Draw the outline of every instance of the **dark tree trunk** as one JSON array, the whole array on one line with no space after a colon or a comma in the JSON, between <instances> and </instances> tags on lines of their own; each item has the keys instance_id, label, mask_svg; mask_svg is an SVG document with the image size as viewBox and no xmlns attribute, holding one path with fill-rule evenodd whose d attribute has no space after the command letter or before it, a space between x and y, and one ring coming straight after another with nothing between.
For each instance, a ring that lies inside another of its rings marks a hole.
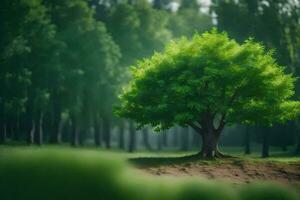
<instances>
[{"instance_id":1,"label":"dark tree trunk","mask_svg":"<svg viewBox=\"0 0 300 200\"><path fill-rule=\"evenodd\" d=\"M57 133L56 136L56 140L57 144L61 144L62 142L62 134L64 126L65 123L63 119L60 119L60 120Z\"/></svg>"},{"instance_id":2,"label":"dark tree trunk","mask_svg":"<svg viewBox=\"0 0 300 200\"><path fill-rule=\"evenodd\" d=\"M6 142L6 136L7 132L6 134L7 130L6 132L7 126L6 128L6 123L4 123L2 127L3 128L0 132L0 144L5 144Z\"/></svg>"},{"instance_id":3,"label":"dark tree trunk","mask_svg":"<svg viewBox=\"0 0 300 200\"><path fill-rule=\"evenodd\" d=\"M129 141L129 152L131 152L135 151L136 145L136 131L134 126L134 122L132 121L130 121L129 124L129 130L130 134Z\"/></svg>"},{"instance_id":4,"label":"dark tree trunk","mask_svg":"<svg viewBox=\"0 0 300 200\"><path fill-rule=\"evenodd\" d=\"M39 117L38 130L39 131L35 131L35 144L40 145L44 144L43 143L43 112L41 112Z\"/></svg>"},{"instance_id":5,"label":"dark tree trunk","mask_svg":"<svg viewBox=\"0 0 300 200\"><path fill-rule=\"evenodd\" d=\"M189 130L187 127L185 130L184 128L181 132L181 149L182 151L186 151L189 150Z\"/></svg>"},{"instance_id":6,"label":"dark tree trunk","mask_svg":"<svg viewBox=\"0 0 300 200\"><path fill-rule=\"evenodd\" d=\"M79 142L79 138L80 128L78 124L77 124L75 120L72 121L72 126L71 141L71 145L75 147L78 146Z\"/></svg>"},{"instance_id":7,"label":"dark tree trunk","mask_svg":"<svg viewBox=\"0 0 300 200\"><path fill-rule=\"evenodd\" d=\"M249 129L249 127L245 127L245 154L251 154L250 141L251 143L251 135Z\"/></svg>"},{"instance_id":8,"label":"dark tree trunk","mask_svg":"<svg viewBox=\"0 0 300 200\"><path fill-rule=\"evenodd\" d=\"M102 124L100 119L97 115L94 120L94 137L95 145L96 147L100 147L102 142Z\"/></svg>"},{"instance_id":9,"label":"dark tree trunk","mask_svg":"<svg viewBox=\"0 0 300 200\"><path fill-rule=\"evenodd\" d=\"M161 134L157 134L157 150L160 151L162 150L162 135Z\"/></svg>"},{"instance_id":10,"label":"dark tree trunk","mask_svg":"<svg viewBox=\"0 0 300 200\"><path fill-rule=\"evenodd\" d=\"M270 130L268 129L264 129L263 132L264 130L263 134L262 149L262 157L264 158L269 157L269 134Z\"/></svg>"},{"instance_id":11,"label":"dark tree trunk","mask_svg":"<svg viewBox=\"0 0 300 200\"><path fill-rule=\"evenodd\" d=\"M31 125L32 123L31 128L28 135L27 140L27 144L30 145L34 143L34 137L36 130L36 124L34 119L32 119Z\"/></svg>"},{"instance_id":12,"label":"dark tree trunk","mask_svg":"<svg viewBox=\"0 0 300 200\"><path fill-rule=\"evenodd\" d=\"M216 131L211 129L212 130L208 130L205 132L201 133L202 139L202 144L201 151L200 153L202 157L207 158L219 157L219 153L221 153L218 151L219 135L220 133Z\"/></svg>"},{"instance_id":13,"label":"dark tree trunk","mask_svg":"<svg viewBox=\"0 0 300 200\"><path fill-rule=\"evenodd\" d=\"M54 117L53 127L54 126L51 130L52 130L50 137L50 143L55 144L60 144L62 142L61 139L62 135L62 131L64 123L63 119L61 119L60 114L61 113L57 114L58 115Z\"/></svg>"},{"instance_id":14,"label":"dark tree trunk","mask_svg":"<svg viewBox=\"0 0 300 200\"><path fill-rule=\"evenodd\" d=\"M178 132L178 127L174 127L173 132L174 130L173 135L173 146L176 147L177 147L179 142L178 141L179 137Z\"/></svg>"},{"instance_id":15,"label":"dark tree trunk","mask_svg":"<svg viewBox=\"0 0 300 200\"><path fill-rule=\"evenodd\" d=\"M85 129L81 129L79 133L79 144L80 146L84 146L85 139L86 133L87 130Z\"/></svg>"},{"instance_id":16,"label":"dark tree trunk","mask_svg":"<svg viewBox=\"0 0 300 200\"><path fill-rule=\"evenodd\" d=\"M193 147L195 147L199 148L201 145L201 141L199 135L196 131L192 130L191 129L192 135L192 143Z\"/></svg>"},{"instance_id":17,"label":"dark tree trunk","mask_svg":"<svg viewBox=\"0 0 300 200\"><path fill-rule=\"evenodd\" d=\"M144 128L143 131L143 142L147 150L151 151L152 150L149 140L149 135L148 128Z\"/></svg>"},{"instance_id":18,"label":"dark tree trunk","mask_svg":"<svg viewBox=\"0 0 300 200\"><path fill-rule=\"evenodd\" d=\"M15 127L14 136L14 140L18 141L20 137L20 118L18 113L17 115Z\"/></svg>"},{"instance_id":19,"label":"dark tree trunk","mask_svg":"<svg viewBox=\"0 0 300 200\"><path fill-rule=\"evenodd\" d=\"M287 151L288 134L288 128L285 126L287 125L283 126L282 126L280 130L281 131L281 135L283 135L281 142L281 147L282 151Z\"/></svg>"},{"instance_id":20,"label":"dark tree trunk","mask_svg":"<svg viewBox=\"0 0 300 200\"><path fill-rule=\"evenodd\" d=\"M163 146L167 147L168 145L168 138L167 131L163 131L162 134L162 138Z\"/></svg>"},{"instance_id":21,"label":"dark tree trunk","mask_svg":"<svg viewBox=\"0 0 300 200\"><path fill-rule=\"evenodd\" d=\"M111 138L110 128L111 124L110 126L110 119L109 119L105 117L104 119L103 117L103 124L104 138L105 144L107 149L110 149L111 145L111 140L110 136Z\"/></svg>"},{"instance_id":22,"label":"dark tree trunk","mask_svg":"<svg viewBox=\"0 0 300 200\"><path fill-rule=\"evenodd\" d=\"M300 130L298 126L296 126L296 147L295 152L296 154L300 154Z\"/></svg>"},{"instance_id":23,"label":"dark tree trunk","mask_svg":"<svg viewBox=\"0 0 300 200\"><path fill-rule=\"evenodd\" d=\"M121 149L125 149L125 128L124 121L122 120L120 120L119 125L119 148Z\"/></svg>"}]
</instances>

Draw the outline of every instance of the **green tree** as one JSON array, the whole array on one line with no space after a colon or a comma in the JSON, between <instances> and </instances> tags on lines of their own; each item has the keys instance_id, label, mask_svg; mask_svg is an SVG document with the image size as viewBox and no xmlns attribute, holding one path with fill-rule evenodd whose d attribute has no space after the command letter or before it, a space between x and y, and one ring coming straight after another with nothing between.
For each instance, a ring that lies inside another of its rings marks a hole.
<instances>
[{"instance_id":1,"label":"green tree","mask_svg":"<svg viewBox=\"0 0 300 200\"><path fill-rule=\"evenodd\" d=\"M36 130L35 129L35 121L39 119L42 128L42 117L49 98L47 73L51 67L55 58L53 48L56 44L55 35L55 27L51 24L49 16L47 14L47 9L40 0L30 0L28 1L15 0L11 1L5 1L1 3L1 11L0 24L3 29L1 29L1 40L0 45L1 63L2 67L0 76L1 82L4 87L1 92L1 103L2 111L1 116L5 118L9 117L11 129L19 126L21 117L25 112L31 114L24 117L28 124L33 124L32 130ZM42 129L41 127L36 135L37 141L41 141ZM32 142L34 131L27 133L29 142ZM7 118L3 123L5 128ZM16 130L17 134L19 134L19 130ZM46 59L49 55L50 59Z\"/></svg>"},{"instance_id":2,"label":"green tree","mask_svg":"<svg viewBox=\"0 0 300 200\"><path fill-rule=\"evenodd\" d=\"M149 124L154 127L156 131L167 129L177 124L184 126L190 126L201 135L203 143L200 155L206 157L223 157L218 148L218 142L224 126L235 123L246 124L258 124L270 126L275 122L284 122L289 119L295 118L300 112L300 103L290 99L294 93L294 84L295 78L284 73L285 68L278 65L273 57L272 52L266 52L263 46L248 39L242 44L238 44L235 40L229 39L226 33L218 33L214 30L200 35L195 35L192 40L183 39L169 44L163 53L156 53L149 59L145 59L139 62L137 67L132 67L133 79L120 97L122 105L116 109L116 115L133 119L138 122L139 127Z\"/></svg>"},{"instance_id":3,"label":"green tree","mask_svg":"<svg viewBox=\"0 0 300 200\"><path fill-rule=\"evenodd\" d=\"M77 145L84 136L78 135L87 130L90 126L94 126L99 131L100 118L109 115L109 109L111 101L117 81L116 76L117 71L116 66L120 57L119 47L113 41L110 35L108 34L104 23L95 20L93 11L84 0L64 1L58 1L47 1L47 6L51 8L50 13L53 22L57 28L57 36L63 44L60 54L61 73L63 74L63 78L56 85L56 91L53 92L55 95L53 107L55 112L56 120L55 126L58 127L62 113L68 113L72 121L73 130L72 137L72 144ZM54 141L57 141L57 129L54 134Z\"/></svg>"}]
</instances>

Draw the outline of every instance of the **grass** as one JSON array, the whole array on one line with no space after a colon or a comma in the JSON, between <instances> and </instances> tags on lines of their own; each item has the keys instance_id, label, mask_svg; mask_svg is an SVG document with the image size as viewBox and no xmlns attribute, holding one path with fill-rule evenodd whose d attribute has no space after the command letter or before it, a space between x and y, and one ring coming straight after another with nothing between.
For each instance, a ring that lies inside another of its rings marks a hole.
<instances>
[{"instance_id":1,"label":"grass","mask_svg":"<svg viewBox=\"0 0 300 200\"><path fill-rule=\"evenodd\" d=\"M243 186L233 186L227 183L219 183L197 178L170 178L152 177L145 175L131 167L126 161L127 158L150 156L158 156L154 153L148 154L143 152L135 154L120 153L96 150L92 149L74 149L63 147L45 147L41 148L33 147L0 147L0 188L1 200L78 200L145 200L191 200L195 199L208 200L292 200L298 199L292 190L284 187L271 184L258 184ZM187 153L172 154L168 152L157 155L165 158L171 155L177 157Z\"/></svg>"}]
</instances>

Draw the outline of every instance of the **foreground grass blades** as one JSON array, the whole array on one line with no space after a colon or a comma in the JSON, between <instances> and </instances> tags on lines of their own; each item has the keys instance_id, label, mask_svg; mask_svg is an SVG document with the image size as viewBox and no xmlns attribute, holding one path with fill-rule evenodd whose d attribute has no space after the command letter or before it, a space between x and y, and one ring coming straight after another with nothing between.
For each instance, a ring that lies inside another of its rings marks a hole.
<instances>
[{"instance_id":1,"label":"foreground grass blades","mask_svg":"<svg viewBox=\"0 0 300 200\"><path fill-rule=\"evenodd\" d=\"M52 149L15 148L11 149L1 149L0 154L0 194L1 200L84 200L159 200L200 200L296 200L299 198L294 192L287 188L272 184L257 184L240 186L236 186L226 183L218 183L197 178L189 178L153 177L147 176L131 168L123 159L118 157L114 154L90 150Z\"/></svg>"}]
</instances>

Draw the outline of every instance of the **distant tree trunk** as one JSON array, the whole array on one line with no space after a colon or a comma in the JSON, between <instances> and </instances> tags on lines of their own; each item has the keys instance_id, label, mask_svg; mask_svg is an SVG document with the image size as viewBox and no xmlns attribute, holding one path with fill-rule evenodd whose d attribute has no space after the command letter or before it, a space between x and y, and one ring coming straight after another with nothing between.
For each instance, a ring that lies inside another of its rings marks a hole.
<instances>
[{"instance_id":1,"label":"distant tree trunk","mask_svg":"<svg viewBox=\"0 0 300 200\"><path fill-rule=\"evenodd\" d=\"M61 141L63 125L64 125L64 122L60 115L61 115L61 113L57 113L56 116L54 116L53 128L51 129L52 131L50 137L50 143L55 144L59 144L63 141Z\"/></svg>"},{"instance_id":2,"label":"distant tree trunk","mask_svg":"<svg viewBox=\"0 0 300 200\"><path fill-rule=\"evenodd\" d=\"M71 145L74 147L78 146L79 142L79 138L80 128L78 122L77 124L77 120L72 120L72 126L71 141Z\"/></svg>"},{"instance_id":3,"label":"distant tree trunk","mask_svg":"<svg viewBox=\"0 0 300 200\"><path fill-rule=\"evenodd\" d=\"M300 154L300 131L298 126L300 125L296 125L295 129L296 127L296 147L295 152L296 154Z\"/></svg>"},{"instance_id":4,"label":"distant tree trunk","mask_svg":"<svg viewBox=\"0 0 300 200\"><path fill-rule=\"evenodd\" d=\"M80 146L84 146L85 138L87 130L85 129L81 129L79 133L79 144Z\"/></svg>"},{"instance_id":5,"label":"distant tree trunk","mask_svg":"<svg viewBox=\"0 0 300 200\"><path fill-rule=\"evenodd\" d=\"M251 154L250 141L251 143L251 135L249 129L249 127L245 127L245 154Z\"/></svg>"},{"instance_id":6,"label":"distant tree trunk","mask_svg":"<svg viewBox=\"0 0 300 200\"><path fill-rule=\"evenodd\" d=\"M179 137L178 139L179 135L178 137L178 127L174 127L173 130L173 142L172 142L174 147L177 147L179 142L178 141Z\"/></svg>"},{"instance_id":7,"label":"distant tree trunk","mask_svg":"<svg viewBox=\"0 0 300 200\"><path fill-rule=\"evenodd\" d=\"M42 111L39 116L38 131L35 131L35 144L40 145L44 144L43 143L43 118L44 116Z\"/></svg>"},{"instance_id":8,"label":"distant tree trunk","mask_svg":"<svg viewBox=\"0 0 300 200\"><path fill-rule=\"evenodd\" d=\"M199 135L196 131L192 130L191 129L192 135L192 145L195 147L199 148L200 145L201 147L201 143Z\"/></svg>"},{"instance_id":9,"label":"distant tree trunk","mask_svg":"<svg viewBox=\"0 0 300 200\"><path fill-rule=\"evenodd\" d=\"M7 132L6 128L7 130L6 123L4 123L2 127L3 128L0 132L0 144L5 144L6 142L6 136Z\"/></svg>"},{"instance_id":10,"label":"distant tree trunk","mask_svg":"<svg viewBox=\"0 0 300 200\"><path fill-rule=\"evenodd\" d=\"M189 129L187 128L182 131L181 132L181 149L182 151L186 151L189 150Z\"/></svg>"},{"instance_id":11,"label":"distant tree trunk","mask_svg":"<svg viewBox=\"0 0 300 200\"><path fill-rule=\"evenodd\" d=\"M129 130L130 134L129 141L129 152L133 152L135 150L136 146L136 131L134 126L134 122L132 121L130 121L129 124Z\"/></svg>"},{"instance_id":12,"label":"distant tree trunk","mask_svg":"<svg viewBox=\"0 0 300 200\"><path fill-rule=\"evenodd\" d=\"M27 144L30 145L34 143L34 137L36 130L36 126L35 119L32 119L31 125L32 123L32 125L27 138Z\"/></svg>"},{"instance_id":13,"label":"distant tree trunk","mask_svg":"<svg viewBox=\"0 0 300 200\"><path fill-rule=\"evenodd\" d=\"M282 151L287 151L287 144L288 140L287 142L288 138L287 140L288 135L286 134L288 134L287 130L288 130L286 126L286 125L282 127L281 128L281 135L283 135L281 142L281 147Z\"/></svg>"},{"instance_id":14,"label":"distant tree trunk","mask_svg":"<svg viewBox=\"0 0 300 200\"><path fill-rule=\"evenodd\" d=\"M168 145L168 138L167 131L166 130L162 132L162 140L163 146L167 147Z\"/></svg>"},{"instance_id":15,"label":"distant tree trunk","mask_svg":"<svg viewBox=\"0 0 300 200\"><path fill-rule=\"evenodd\" d=\"M149 133L148 128L144 128L143 131L143 142L147 150L151 151L152 150L149 140Z\"/></svg>"},{"instance_id":16,"label":"distant tree trunk","mask_svg":"<svg viewBox=\"0 0 300 200\"><path fill-rule=\"evenodd\" d=\"M159 132L157 135L157 150L160 151L162 150L162 136Z\"/></svg>"},{"instance_id":17,"label":"distant tree trunk","mask_svg":"<svg viewBox=\"0 0 300 200\"><path fill-rule=\"evenodd\" d=\"M20 136L20 119L19 114L17 114L15 128L14 136L14 140L18 141Z\"/></svg>"},{"instance_id":18,"label":"distant tree trunk","mask_svg":"<svg viewBox=\"0 0 300 200\"><path fill-rule=\"evenodd\" d=\"M125 127L124 120L120 120L119 123L119 148L121 149L125 149Z\"/></svg>"},{"instance_id":19,"label":"distant tree trunk","mask_svg":"<svg viewBox=\"0 0 300 200\"><path fill-rule=\"evenodd\" d=\"M14 130L14 126L13 122L10 122L9 125L9 137L12 139L14 139L15 131Z\"/></svg>"},{"instance_id":20,"label":"distant tree trunk","mask_svg":"<svg viewBox=\"0 0 300 200\"><path fill-rule=\"evenodd\" d=\"M269 157L269 132L271 131L267 128L268 129L264 129L263 135L262 148L262 157L264 158Z\"/></svg>"},{"instance_id":21,"label":"distant tree trunk","mask_svg":"<svg viewBox=\"0 0 300 200\"><path fill-rule=\"evenodd\" d=\"M106 117L104 117L103 120L103 125L104 139L106 147L108 150L111 146L111 140L110 135L111 137L110 128L110 119Z\"/></svg>"},{"instance_id":22,"label":"distant tree trunk","mask_svg":"<svg viewBox=\"0 0 300 200\"><path fill-rule=\"evenodd\" d=\"M100 118L97 116L95 116L94 119L94 139L95 145L96 147L100 147L102 142L102 124Z\"/></svg>"},{"instance_id":23,"label":"distant tree trunk","mask_svg":"<svg viewBox=\"0 0 300 200\"><path fill-rule=\"evenodd\" d=\"M62 142L62 134L64 126L65 123L63 119L60 119L60 120L56 136L56 142L57 144L61 144Z\"/></svg>"}]
</instances>

